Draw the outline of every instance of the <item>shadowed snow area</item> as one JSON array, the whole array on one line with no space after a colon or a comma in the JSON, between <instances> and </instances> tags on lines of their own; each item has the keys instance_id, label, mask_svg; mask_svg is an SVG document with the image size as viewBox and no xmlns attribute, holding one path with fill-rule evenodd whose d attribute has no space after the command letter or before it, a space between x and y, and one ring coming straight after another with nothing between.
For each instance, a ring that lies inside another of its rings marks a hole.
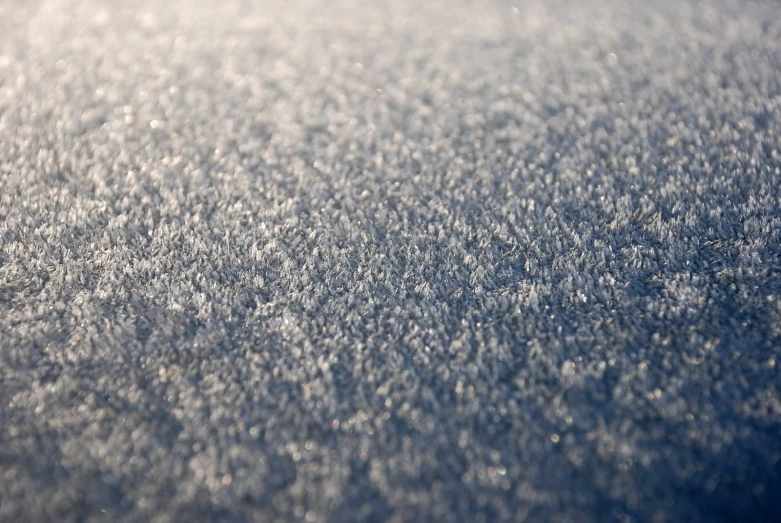
<instances>
[{"instance_id":1,"label":"shadowed snow area","mask_svg":"<svg viewBox=\"0 0 781 523\"><path fill-rule=\"evenodd\" d=\"M10 521L669 521L773 521L781 510L781 27L781 4L775 1L358 1L4 1L0 5L0 521Z\"/></svg>"}]
</instances>

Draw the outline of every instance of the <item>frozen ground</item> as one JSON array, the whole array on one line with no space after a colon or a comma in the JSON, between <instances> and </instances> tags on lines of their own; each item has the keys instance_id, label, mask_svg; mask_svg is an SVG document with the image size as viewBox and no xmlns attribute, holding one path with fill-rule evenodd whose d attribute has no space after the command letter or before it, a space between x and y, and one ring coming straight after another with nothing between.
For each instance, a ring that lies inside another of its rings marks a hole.
<instances>
[{"instance_id":1,"label":"frozen ground","mask_svg":"<svg viewBox=\"0 0 781 523\"><path fill-rule=\"evenodd\" d=\"M775 1L383 2L26 1L0 2L0 521L503 521L770 521L781 512L781 4Z\"/></svg>"}]
</instances>

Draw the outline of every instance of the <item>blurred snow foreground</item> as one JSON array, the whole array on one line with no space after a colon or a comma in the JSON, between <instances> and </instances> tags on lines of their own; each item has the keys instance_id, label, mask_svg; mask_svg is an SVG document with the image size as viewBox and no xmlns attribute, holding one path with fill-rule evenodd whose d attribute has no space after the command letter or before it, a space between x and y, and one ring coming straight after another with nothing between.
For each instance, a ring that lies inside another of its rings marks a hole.
<instances>
[{"instance_id":1,"label":"blurred snow foreground","mask_svg":"<svg viewBox=\"0 0 781 523\"><path fill-rule=\"evenodd\" d=\"M505 521L770 521L780 512L781 440L781 6L775 1L387 2L19 1L0 2L0 520L5 521Z\"/></svg>"}]
</instances>

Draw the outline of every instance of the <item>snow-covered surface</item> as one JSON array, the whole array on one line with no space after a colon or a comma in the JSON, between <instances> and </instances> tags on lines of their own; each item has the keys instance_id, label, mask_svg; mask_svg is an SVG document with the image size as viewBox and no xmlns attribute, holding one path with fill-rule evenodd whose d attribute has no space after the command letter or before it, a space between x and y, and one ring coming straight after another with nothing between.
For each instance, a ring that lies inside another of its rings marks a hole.
<instances>
[{"instance_id":1,"label":"snow-covered surface","mask_svg":"<svg viewBox=\"0 0 781 523\"><path fill-rule=\"evenodd\" d=\"M771 520L778 516L781 477L781 4L774 1L389 2L19 1L0 3L0 521L275 521L446 521Z\"/></svg>"}]
</instances>

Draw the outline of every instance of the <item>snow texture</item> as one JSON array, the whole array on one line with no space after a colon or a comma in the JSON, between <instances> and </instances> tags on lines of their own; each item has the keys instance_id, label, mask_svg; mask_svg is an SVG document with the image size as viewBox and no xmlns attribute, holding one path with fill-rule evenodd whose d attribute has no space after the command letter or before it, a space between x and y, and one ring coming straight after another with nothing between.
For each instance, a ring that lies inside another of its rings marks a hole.
<instances>
[{"instance_id":1,"label":"snow texture","mask_svg":"<svg viewBox=\"0 0 781 523\"><path fill-rule=\"evenodd\" d=\"M776 520L781 504L781 3L769 1L384 1L4 0L0 10L0 521L667 521Z\"/></svg>"}]
</instances>

